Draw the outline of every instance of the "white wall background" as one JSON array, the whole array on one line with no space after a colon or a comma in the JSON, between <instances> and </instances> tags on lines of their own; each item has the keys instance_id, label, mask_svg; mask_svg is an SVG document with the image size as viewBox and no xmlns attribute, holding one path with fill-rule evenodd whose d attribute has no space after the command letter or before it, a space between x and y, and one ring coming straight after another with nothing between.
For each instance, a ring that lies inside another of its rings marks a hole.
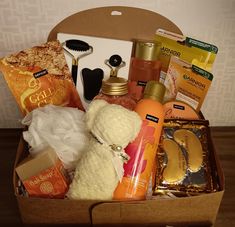
<instances>
[{"instance_id":1,"label":"white wall background","mask_svg":"<svg viewBox=\"0 0 235 227\"><path fill-rule=\"evenodd\" d=\"M184 34L213 44L217 45L220 50L213 68L214 80L208 94L203 106L202 111L206 118L210 120L211 125L216 126L228 126L235 125L235 12L235 0L137 0L121 0L117 1L113 0L24 0L0 0L0 57L28 48L41 43L45 42L50 31L54 26L66 17L79 11L85 10L90 8L116 5L142 8L156 12L168 18L176 24L177 24ZM20 122L21 116L15 103L1 75L0 76L0 127L21 127Z\"/></svg>"}]
</instances>

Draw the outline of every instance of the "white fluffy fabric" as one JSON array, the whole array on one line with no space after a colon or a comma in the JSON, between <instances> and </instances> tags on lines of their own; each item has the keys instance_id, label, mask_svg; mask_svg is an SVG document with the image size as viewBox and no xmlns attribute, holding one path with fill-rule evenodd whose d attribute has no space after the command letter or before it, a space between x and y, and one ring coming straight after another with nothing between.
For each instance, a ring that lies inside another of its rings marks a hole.
<instances>
[{"instance_id":1,"label":"white fluffy fabric","mask_svg":"<svg viewBox=\"0 0 235 227\"><path fill-rule=\"evenodd\" d=\"M135 139L140 129L142 121L138 114L121 106L113 104L109 104L102 100L96 100L91 103L87 113L86 114L86 119L88 127L92 133L96 138L92 137L84 154L78 163L73 181L67 194L68 197L72 199L83 199L106 200L112 199L113 193L118 183L119 179L114 167L113 160L114 154L109 145L116 145L124 148ZM96 139L103 143L104 144L99 143Z\"/></svg>"},{"instance_id":2,"label":"white fluffy fabric","mask_svg":"<svg viewBox=\"0 0 235 227\"><path fill-rule=\"evenodd\" d=\"M23 136L30 146L30 153L34 155L41 151L45 149L49 146L53 148L64 165L66 169L70 170L74 170L76 166L77 162L80 158L84 149L87 144L89 140L89 135L84 119L84 112L76 108L55 106L56 105L46 105L46 106L38 108L29 113L22 121L23 124L29 126L27 131L23 132Z\"/></svg>"}]
</instances>

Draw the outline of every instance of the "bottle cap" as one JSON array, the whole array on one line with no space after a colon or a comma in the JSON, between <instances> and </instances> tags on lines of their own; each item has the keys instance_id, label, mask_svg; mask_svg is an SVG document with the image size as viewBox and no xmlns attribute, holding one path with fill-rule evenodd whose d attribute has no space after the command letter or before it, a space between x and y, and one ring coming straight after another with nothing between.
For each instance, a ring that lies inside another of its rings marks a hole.
<instances>
[{"instance_id":1,"label":"bottle cap","mask_svg":"<svg viewBox=\"0 0 235 227\"><path fill-rule=\"evenodd\" d=\"M162 83L155 81L148 81L145 88L144 93L144 98L147 98L155 100L160 102L161 103L162 103L165 92L165 87Z\"/></svg>"},{"instance_id":2,"label":"bottle cap","mask_svg":"<svg viewBox=\"0 0 235 227\"><path fill-rule=\"evenodd\" d=\"M161 43L160 42L150 41L142 40L138 40L136 41L135 52L135 57L138 58L149 61L153 61L158 59L160 52L161 47Z\"/></svg>"},{"instance_id":3,"label":"bottle cap","mask_svg":"<svg viewBox=\"0 0 235 227\"><path fill-rule=\"evenodd\" d=\"M114 76L110 76L110 78L105 81L102 82L101 92L107 95L124 95L128 93L128 81L125 79L120 77Z\"/></svg>"}]
</instances>

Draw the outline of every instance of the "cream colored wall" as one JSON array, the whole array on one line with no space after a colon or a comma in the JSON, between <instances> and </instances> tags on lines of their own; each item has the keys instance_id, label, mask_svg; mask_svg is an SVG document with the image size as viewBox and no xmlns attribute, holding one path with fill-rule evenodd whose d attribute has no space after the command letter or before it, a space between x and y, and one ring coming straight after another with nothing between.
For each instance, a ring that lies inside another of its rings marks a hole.
<instances>
[{"instance_id":1,"label":"cream colored wall","mask_svg":"<svg viewBox=\"0 0 235 227\"><path fill-rule=\"evenodd\" d=\"M219 49L219 53L215 62L213 71L214 79L202 109L203 113L213 126L228 126L235 125L235 13L235 0L168 0L121 0L117 1L113 0L94 0L90 1L84 0L0 0L0 57L45 42L50 30L59 22L66 17L79 11L95 7L120 5L143 8L157 12L168 18L180 27L184 34L217 45ZM15 103L1 75L0 78L0 127L20 127L20 122L21 116Z\"/></svg>"}]
</instances>

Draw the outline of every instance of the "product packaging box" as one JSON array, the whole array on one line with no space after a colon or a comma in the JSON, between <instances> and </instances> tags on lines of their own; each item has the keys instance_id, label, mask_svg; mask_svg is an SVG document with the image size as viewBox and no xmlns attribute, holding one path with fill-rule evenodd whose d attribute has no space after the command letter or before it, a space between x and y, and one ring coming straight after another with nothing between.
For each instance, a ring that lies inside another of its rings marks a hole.
<instances>
[{"instance_id":1,"label":"product packaging box","mask_svg":"<svg viewBox=\"0 0 235 227\"><path fill-rule=\"evenodd\" d=\"M87 43L93 48L93 52L87 56L80 59L79 58L76 86L84 108L86 110L89 105L91 101L86 93L89 93L85 90L93 87L89 85L90 76L97 77L94 71L98 69L102 70L103 74L103 80L107 80L110 75L110 68L104 63L106 59L109 59L112 55L116 54L120 56L125 63L125 66L119 69L118 75L128 80L129 65L131 56L132 48L132 42L130 41L119 40L115 39L103 38L91 36L78 35L63 33L58 33L57 38L61 43L66 42L66 40L70 40L73 39L85 41ZM72 65L72 58L65 51L65 57L69 67ZM91 74L84 74L84 69L89 70ZM73 51L74 57L76 53L80 57L82 52L80 54ZM96 82L94 78L93 83Z\"/></svg>"},{"instance_id":2,"label":"product packaging box","mask_svg":"<svg viewBox=\"0 0 235 227\"><path fill-rule=\"evenodd\" d=\"M224 182L223 175L213 142L210 138L208 142L216 165L216 170L219 186L219 190L213 193L208 193L197 196L174 198L157 198L149 200L139 201L102 201L58 199L36 198L29 197L22 195L16 190L19 180L15 171L13 182L17 200L23 223L28 224L67 224L71 224L93 226L93 225L108 226L116 225L151 226L164 226L168 225L181 226L210 226L215 223L216 217L224 191ZM80 12L65 19L54 28L49 35L48 40L55 40L58 32L74 34L95 36L99 37L120 39L129 41L133 39L154 39L154 35L157 29L162 28L175 33L182 34L179 28L165 17L151 11L128 7L103 7ZM19 144L16 156L15 167L27 156L27 145L22 138Z\"/></svg>"},{"instance_id":3,"label":"product packaging box","mask_svg":"<svg viewBox=\"0 0 235 227\"><path fill-rule=\"evenodd\" d=\"M162 68L160 78L160 82L164 82L167 71L171 56L177 57L191 64L210 72L212 68L214 62L218 51L218 49L215 45L211 44L189 37L169 31L162 29L158 29L155 36L155 40L161 43L161 51L159 59L162 63Z\"/></svg>"},{"instance_id":4,"label":"product packaging box","mask_svg":"<svg viewBox=\"0 0 235 227\"><path fill-rule=\"evenodd\" d=\"M33 158L31 155L18 165L15 170L23 184L26 190L30 197L56 198L64 198L66 192L67 192L69 185L69 179L66 173L62 163L58 158L54 150L50 148L48 148L41 152Z\"/></svg>"},{"instance_id":5,"label":"product packaging box","mask_svg":"<svg viewBox=\"0 0 235 227\"><path fill-rule=\"evenodd\" d=\"M199 66L192 65L176 57L172 56L169 65L164 84L166 88L166 92L164 98L165 102L174 99L179 100L185 102L198 112L200 111L202 105L207 93L213 79L213 74L204 70L204 69L197 67Z\"/></svg>"}]
</instances>

